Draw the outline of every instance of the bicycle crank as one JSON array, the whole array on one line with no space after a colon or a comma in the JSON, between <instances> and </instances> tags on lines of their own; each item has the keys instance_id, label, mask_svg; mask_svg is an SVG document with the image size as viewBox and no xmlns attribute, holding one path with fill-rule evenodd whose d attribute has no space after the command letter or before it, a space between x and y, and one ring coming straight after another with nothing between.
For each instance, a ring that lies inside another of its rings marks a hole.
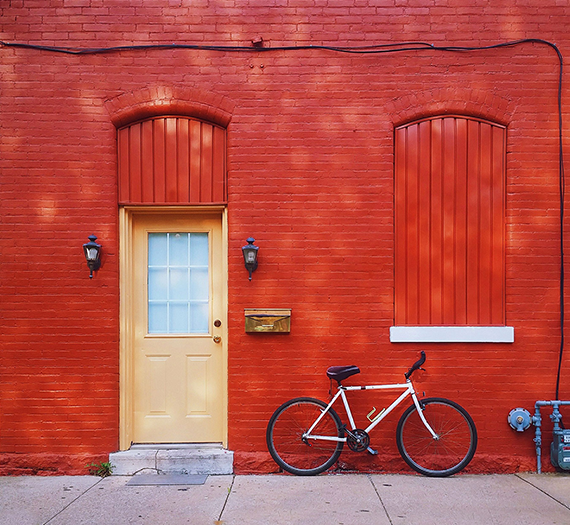
<instances>
[{"instance_id":1,"label":"bicycle crank","mask_svg":"<svg viewBox=\"0 0 570 525\"><path fill-rule=\"evenodd\" d=\"M345 431L347 435L347 443L350 449L356 452L362 452L368 449L370 442L370 438L366 431L359 429L355 429L351 431L345 428Z\"/></svg>"}]
</instances>

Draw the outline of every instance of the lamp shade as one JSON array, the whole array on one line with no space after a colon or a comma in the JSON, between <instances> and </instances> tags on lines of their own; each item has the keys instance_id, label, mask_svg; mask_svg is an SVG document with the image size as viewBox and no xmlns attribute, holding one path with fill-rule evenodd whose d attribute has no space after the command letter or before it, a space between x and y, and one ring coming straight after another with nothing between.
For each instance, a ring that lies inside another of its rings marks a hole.
<instances>
[{"instance_id":1,"label":"lamp shade","mask_svg":"<svg viewBox=\"0 0 570 525\"><path fill-rule=\"evenodd\" d=\"M85 257L88 267L90 271L90 278L94 277L93 276L93 271L99 270L100 264L100 257L101 245L95 242L97 238L95 235L88 236L89 242L84 244L83 247Z\"/></svg>"},{"instance_id":2,"label":"lamp shade","mask_svg":"<svg viewBox=\"0 0 570 525\"><path fill-rule=\"evenodd\" d=\"M245 266L249 273L249 280L251 280L253 271L257 270L258 264L258 253L259 247L254 245L255 239L250 236L247 240L248 244L242 247L242 251L244 259Z\"/></svg>"}]
</instances>

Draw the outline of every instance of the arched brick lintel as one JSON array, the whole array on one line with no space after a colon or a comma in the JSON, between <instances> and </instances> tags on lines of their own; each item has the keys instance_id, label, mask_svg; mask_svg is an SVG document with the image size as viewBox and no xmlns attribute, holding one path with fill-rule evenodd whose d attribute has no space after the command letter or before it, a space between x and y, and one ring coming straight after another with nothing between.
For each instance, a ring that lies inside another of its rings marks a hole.
<instances>
[{"instance_id":1,"label":"arched brick lintel","mask_svg":"<svg viewBox=\"0 0 570 525\"><path fill-rule=\"evenodd\" d=\"M506 126L511 122L515 110L513 101L484 90L459 88L452 88L437 88L410 93L394 99L386 104L386 110L394 127L418 120L436 115L442 116L454 114L477 117Z\"/></svg>"},{"instance_id":2,"label":"arched brick lintel","mask_svg":"<svg viewBox=\"0 0 570 525\"><path fill-rule=\"evenodd\" d=\"M111 118L112 123L118 128L142 120L158 116L173 115L185 116L197 118L226 128L229 124L233 115L234 105L230 100L223 96L191 88L167 87L153 87L122 94L106 101L105 104Z\"/></svg>"}]
</instances>

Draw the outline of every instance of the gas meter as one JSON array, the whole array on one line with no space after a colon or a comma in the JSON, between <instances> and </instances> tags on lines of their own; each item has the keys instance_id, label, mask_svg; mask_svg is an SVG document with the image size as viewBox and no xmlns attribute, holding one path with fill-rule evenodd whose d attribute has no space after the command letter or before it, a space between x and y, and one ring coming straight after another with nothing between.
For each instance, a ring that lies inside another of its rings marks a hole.
<instances>
[{"instance_id":1,"label":"gas meter","mask_svg":"<svg viewBox=\"0 0 570 525\"><path fill-rule=\"evenodd\" d=\"M566 470L570 470L570 429L555 429L553 432L553 441L551 444L551 461L554 467Z\"/></svg>"}]
</instances>

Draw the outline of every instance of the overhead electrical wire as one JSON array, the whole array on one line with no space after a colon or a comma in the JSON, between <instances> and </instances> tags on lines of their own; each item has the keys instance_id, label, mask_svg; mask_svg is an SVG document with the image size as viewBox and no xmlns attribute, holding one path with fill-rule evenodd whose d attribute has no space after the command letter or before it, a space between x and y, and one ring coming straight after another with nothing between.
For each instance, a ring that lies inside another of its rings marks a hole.
<instances>
[{"instance_id":1,"label":"overhead electrical wire","mask_svg":"<svg viewBox=\"0 0 570 525\"><path fill-rule=\"evenodd\" d=\"M225 52L269 53L279 51L291 52L321 50L341 53L367 55L397 53L416 51L469 52L499 49L534 43L548 46L556 52L559 63L558 90L558 132L560 219L560 328L561 335L555 394L555 399L559 399L559 391L561 371L565 341L564 322L565 318L564 291L565 281L564 258L564 223L565 181L563 151L562 83L563 79L563 56L556 44L543 39L533 38L528 38L482 46L442 46L420 41L360 46L301 45L276 47L256 45L246 46L195 44L152 44L119 46L96 48L80 48L53 46L0 41L2 47L36 50L73 55L89 55L133 51L156 50L195 50Z\"/></svg>"},{"instance_id":2,"label":"overhead electrical wire","mask_svg":"<svg viewBox=\"0 0 570 525\"><path fill-rule=\"evenodd\" d=\"M424 50L459 51L487 50L515 46L525 43L536 43L550 46L557 52L560 61L562 56L556 45L543 39L529 38L482 46L440 46L421 41L415 41L359 46L337 46L312 44L289 46L260 46L252 45L248 46L230 45L195 44L150 44L115 46L96 48L81 48L32 44L0 41L0 45L7 47L23 48L75 55L83 55L109 53L128 51L177 49L219 51L226 52L257 52L316 50L325 50L344 53L363 54L375 54Z\"/></svg>"}]
</instances>

